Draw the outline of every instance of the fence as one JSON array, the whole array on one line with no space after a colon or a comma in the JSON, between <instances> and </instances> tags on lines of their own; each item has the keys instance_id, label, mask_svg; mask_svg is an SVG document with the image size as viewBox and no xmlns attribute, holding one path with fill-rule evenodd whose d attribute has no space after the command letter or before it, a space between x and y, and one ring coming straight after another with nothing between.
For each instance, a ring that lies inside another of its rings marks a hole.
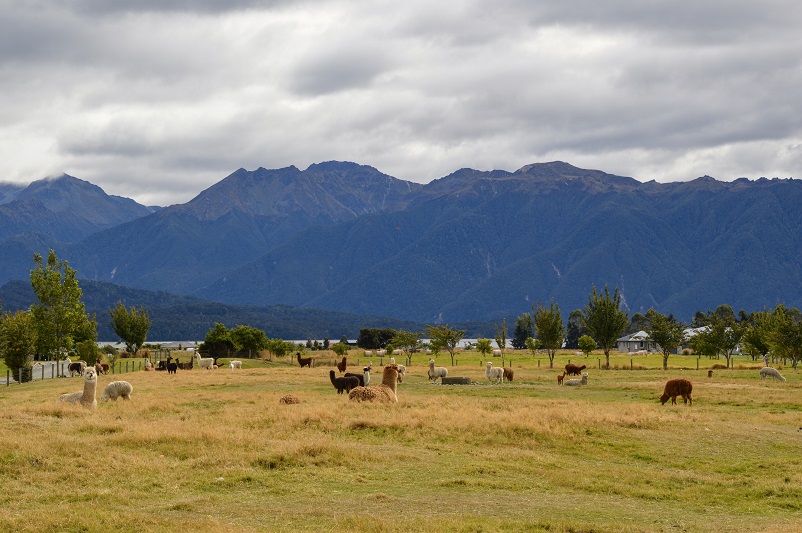
<instances>
[{"instance_id":1,"label":"fence","mask_svg":"<svg viewBox=\"0 0 802 533\"><path fill-rule=\"evenodd\" d=\"M5 383L8 387L13 381L19 384L30 381L66 377L70 375L67 363L63 361L51 362L39 363L30 369L19 369L15 376L9 369L6 373ZM143 369L143 361L138 361L127 360L123 361L118 361L109 367L110 374L119 374L137 371Z\"/></svg>"}]
</instances>

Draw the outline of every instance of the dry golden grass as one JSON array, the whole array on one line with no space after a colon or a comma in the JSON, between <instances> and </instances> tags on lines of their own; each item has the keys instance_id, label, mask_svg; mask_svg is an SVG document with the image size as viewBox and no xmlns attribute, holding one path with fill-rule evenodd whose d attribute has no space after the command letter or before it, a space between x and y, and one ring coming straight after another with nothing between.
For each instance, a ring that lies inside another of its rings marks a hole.
<instances>
[{"instance_id":1,"label":"dry golden grass","mask_svg":"<svg viewBox=\"0 0 802 533\"><path fill-rule=\"evenodd\" d=\"M587 388L557 387L557 369L538 368L534 359L515 362L515 382L489 386L478 359L451 369L450 375L472 377L475 386L430 385L423 359L409 368L396 406L351 403L330 386L327 366L311 368L251 362L242 371L179 371L177 375L149 372L100 377L98 390L114 379L126 379L134 385L133 400L101 403L96 412L55 403L59 394L80 389L80 378L49 380L0 389L0 480L0 529L14 531L551 531L802 531L802 381L798 373L786 368L787 383L760 381L754 368L719 370L708 380L705 370L591 370ZM657 398L667 377L689 377L694 383L694 407L660 405ZM297 395L301 404L280 404L281 396Z\"/></svg>"}]
</instances>

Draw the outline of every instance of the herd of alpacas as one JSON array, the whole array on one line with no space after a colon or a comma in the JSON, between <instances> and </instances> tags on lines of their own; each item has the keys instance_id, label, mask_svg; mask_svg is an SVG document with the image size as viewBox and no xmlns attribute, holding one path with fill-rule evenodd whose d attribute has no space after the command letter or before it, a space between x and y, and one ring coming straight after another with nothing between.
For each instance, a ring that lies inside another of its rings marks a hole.
<instances>
[{"instance_id":1,"label":"herd of alpacas","mask_svg":"<svg viewBox=\"0 0 802 533\"><path fill-rule=\"evenodd\" d=\"M372 362L362 368L361 372L347 372L348 364L347 356L343 356L329 372L329 380L338 394L347 394L350 401L361 402L398 403L397 388L406 374L406 365L398 364L392 356L389 364L382 369L382 383L371 385ZM59 395L58 402L80 405L88 409L97 409L97 396L98 376L107 374L110 366L104 363L88 366L83 362L73 362L67 359L70 376L79 375L83 377L83 390ZM209 370L218 369L217 358L205 358L196 352L189 362L181 363L179 359L166 358L155 367L146 360L144 371L166 370L167 374L175 374L178 369L192 370L196 362L199 368ZM659 400L663 406L670 398L672 405L677 404L677 398L681 397L686 405L693 405L692 394L693 385L688 379L676 378L667 380ZM586 365L565 364L563 373L557 375L557 385L570 387L588 386L588 372L584 372ZM101 401L122 399L131 400L133 386L127 381L112 381L106 385L100 397ZM487 361L484 374L490 385L513 381L514 373L511 367L494 367L492 362ZM429 359L427 376L430 382L445 381L448 375L448 368L435 366L435 360ZM777 369L767 366L759 370L761 381L770 376L773 380L787 381ZM299 351L296 355L299 367L314 367L314 358L302 358ZM301 403L297 397L289 395L280 399L283 404ZM228 365L231 370L242 369L242 361L232 359ZM568 376L581 376L576 378L564 379ZM712 377L712 371L708 371L708 378ZM373 353L366 351L366 355Z\"/></svg>"}]
</instances>

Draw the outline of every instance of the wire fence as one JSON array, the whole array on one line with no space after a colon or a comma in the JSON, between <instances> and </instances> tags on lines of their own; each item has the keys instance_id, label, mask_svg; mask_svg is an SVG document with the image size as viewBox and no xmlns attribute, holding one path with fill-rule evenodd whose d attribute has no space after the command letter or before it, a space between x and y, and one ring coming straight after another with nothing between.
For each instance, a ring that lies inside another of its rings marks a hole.
<instances>
[{"instance_id":1,"label":"wire fence","mask_svg":"<svg viewBox=\"0 0 802 533\"><path fill-rule=\"evenodd\" d=\"M67 361L59 361L57 362L40 362L35 364L32 368L26 369L20 368L16 373L10 370L6 370L5 385L9 386L14 383L20 384L37 380L52 379L66 377L72 377L77 372L70 372ZM143 360L122 360L109 365L108 373L113 374L120 374L138 371L143 369ZM3 378L0 378L1 384Z\"/></svg>"}]
</instances>

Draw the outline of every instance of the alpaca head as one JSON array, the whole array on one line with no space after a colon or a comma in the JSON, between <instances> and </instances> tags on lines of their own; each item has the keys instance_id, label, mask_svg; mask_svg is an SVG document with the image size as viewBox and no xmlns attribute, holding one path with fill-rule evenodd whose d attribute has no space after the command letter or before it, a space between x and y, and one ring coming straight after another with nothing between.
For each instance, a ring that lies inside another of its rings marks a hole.
<instances>
[{"instance_id":1,"label":"alpaca head","mask_svg":"<svg viewBox=\"0 0 802 533\"><path fill-rule=\"evenodd\" d=\"M97 378L96 371L94 367L88 367L85 372L84 375L84 381L87 382L96 382Z\"/></svg>"},{"instance_id":2,"label":"alpaca head","mask_svg":"<svg viewBox=\"0 0 802 533\"><path fill-rule=\"evenodd\" d=\"M491 368L493 363L489 361L488 361L486 365L488 369Z\"/></svg>"},{"instance_id":3,"label":"alpaca head","mask_svg":"<svg viewBox=\"0 0 802 533\"><path fill-rule=\"evenodd\" d=\"M433 367L435 363L436 362L432 359L430 359L429 362L428 361L430 367Z\"/></svg>"}]
</instances>

